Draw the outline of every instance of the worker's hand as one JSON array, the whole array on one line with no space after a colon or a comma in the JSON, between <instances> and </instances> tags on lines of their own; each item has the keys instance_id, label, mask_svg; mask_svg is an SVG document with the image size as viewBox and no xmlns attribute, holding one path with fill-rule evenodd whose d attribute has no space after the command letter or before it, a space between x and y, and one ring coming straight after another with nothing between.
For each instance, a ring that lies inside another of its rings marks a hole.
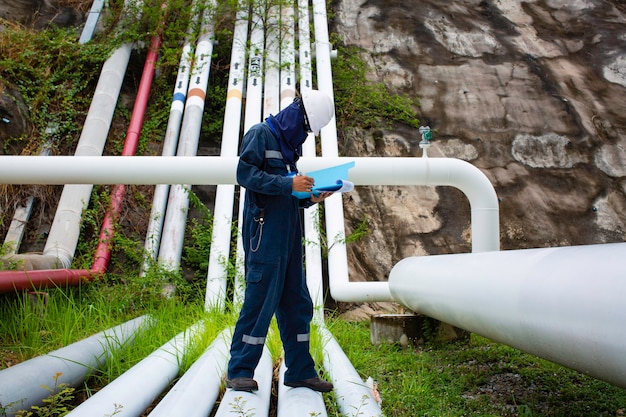
<instances>
[{"instance_id":1,"label":"worker's hand","mask_svg":"<svg viewBox=\"0 0 626 417\"><path fill-rule=\"evenodd\" d=\"M297 175L293 177L292 190L298 192L311 192L314 185L314 178L304 175Z\"/></svg>"},{"instance_id":2,"label":"worker's hand","mask_svg":"<svg viewBox=\"0 0 626 417\"><path fill-rule=\"evenodd\" d=\"M312 194L310 199L312 203L318 203L322 201L334 193L330 192L322 192L317 196L313 195Z\"/></svg>"}]
</instances>

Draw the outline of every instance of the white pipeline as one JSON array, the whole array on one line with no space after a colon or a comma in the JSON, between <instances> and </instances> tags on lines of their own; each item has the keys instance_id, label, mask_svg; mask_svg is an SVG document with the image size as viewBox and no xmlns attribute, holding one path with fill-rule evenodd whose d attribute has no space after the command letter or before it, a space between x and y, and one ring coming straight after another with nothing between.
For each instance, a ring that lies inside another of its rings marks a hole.
<instances>
[{"instance_id":1,"label":"white pipeline","mask_svg":"<svg viewBox=\"0 0 626 417\"><path fill-rule=\"evenodd\" d=\"M325 406L324 400L321 393L303 387L297 388L288 387L284 385L284 374L287 368L282 360L279 372L278 388L277 417L311 416L320 417L327 417L327 412Z\"/></svg>"},{"instance_id":2,"label":"white pipeline","mask_svg":"<svg viewBox=\"0 0 626 417\"><path fill-rule=\"evenodd\" d=\"M235 186L231 184L218 184L216 190L212 236L207 273L207 282L205 300L206 310L216 308L220 310L224 308L226 295L229 258L230 254L231 236ZM221 147L221 156L236 156L239 142L241 118L242 114L245 59L248 28L248 11L240 1L233 37L229 77Z\"/></svg>"},{"instance_id":3,"label":"white pipeline","mask_svg":"<svg viewBox=\"0 0 626 417\"><path fill-rule=\"evenodd\" d=\"M269 415L270 401L272 388L273 368L273 361L267 345L264 347L262 356L257 366L253 377L258 383L258 391L253 393L241 391L235 391L231 389L227 389L222 398L217 411L213 417L233 417L233 415L248 416L265 416Z\"/></svg>"},{"instance_id":4,"label":"white pipeline","mask_svg":"<svg viewBox=\"0 0 626 417\"><path fill-rule=\"evenodd\" d=\"M163 141L162 156L175 156L177 148L189 82L191 63L192 46L189 33L183 45L167 126ZM152 262L157 259L170 188L170 184L156 184L145 241L145 257L141 273L145 272ZM198 21L197 15L188 31L191 32L194 24Z\"/></svg>"},{"instance_id":5,"label":"white pipeline","mask_svg":"<svg viewBox=\"0 0 626 417\"><path fill-rule=\"evenodd\" d=\"M293 5L285 4L281 8L281 22L280 26L282 31L280 38L280 107L281 110L292 103L296 93L295 48L295 32L294 10Z\"/></svg>"},{"instance_id":6,"label":"white pipeline","mask_svg":"<svg viewBox=\"0 0 626 417\"><path fill-rule=\"evenodd\" d=\"M390 290L397 301L412 310L517 348L622 387L626 389L626 304L623 299L626 292L626 243L449 255L405 258L394 267L389 278Z\"/></svg>"},{"instance_id":7,"label":"white pipeline","mask_svg":"<svg viewBox=\"0 0 626 417\"><path fill-rule=\"evenodd\" d=\"M200 329L201 325L195 325L178 335L107 385L68 414L69 417L90 417L103 415L114 415L120 417L131 416L135 417L141 415L152 402L172 382L179 372L179 368L185 350L195 335Z\"/></svg>"},{"instance_id":8,"label":"white pipeline","mask_svg":"<svg viewBox=\"0 0 626 417\"><path fill-rule=\"evenodd\" d=\"M96 184L122 183L143 184L167 183L216 184L235 184L235 174L238 157L101 157L97 158L0 156L0 183L17 183L58 184L76 181L85 181ZM490 182L480 170L469 163L458 159L444 158L321 158L302 157L299 162L299 168L305 172L355 161L355 166L349 171L349 179L356 185L419 185L456 187L467 196L471 208L472 252L499 251L499 216L497 196ZM392 301L387 282L349 282L347 272L347 259L329 256L330 287L333 298L339 301L357 302L366 301ZM344 274L333 274L334 270L346 270Z\"/></svg>"},{"instance_id":9,"label":"white pipeline","mask_svg":"<svg viewBox=\"0 0 626 417\"><path fill-rule=\"evenodd\" d=\"M94 0L91 9L87 15L87 19L84 26L79 39L79 43L82 44L89 42L95 32L97 25L102 9L104 5L104 0Z\"/></svg>"},{"instance_id":10,"label":"white pipeline","mask_svg":"<svg viewBox=\"0 0 626 417\"><path fill-rule=\"evenodd\" d=\"M214 2L210 3L204 11L201 26L201 34L197 43L192 71L190 77L189 85L180 134L177 152L177 156L192 156L197 154L200 133L210 70L214 39L212 18L214 11ZM161 243L159 249L158 261L160 265L174 271L178 269L184 243L185 227L189 202L188 192L191 186L182 183L178 183L171 186L163 227Z\"/></svg>"},{"instance_id":11,"label":"white pipeline","mask_svg":"<svg viewBox=\"0 0 626 417\"><path fill-rule=\"evenodd\" d=\"M132 45L126 44L118 48L104 64L83 128L75 153L76 156L97 156L102 154L130 56ZM81 182L82 186L67 180L60 198L46 244L42 255L52 258L57 258L63 267L69 268L73 259L80 232L81 219L83 211L89 204L93 187L90 183Z\"/></svg>"},{"instance_id":12,"label":"white pipeline","mask_svg":"<svg viewBox=\"0 0 626 417\"><path fill-rule=\"evenodd\" d=\"M263 25L265 12L262 2L253 2L252 9L248 67L248 71L246 85L246 95L244 117L244 135L254 124L261 122L263 102L264 36L264 29ZM245 282L243 273L244 269L244 253L241 228L243 223L241 220L238 224L238 231L236 241L236 252L235 269L236 271L233 301L235 305L242 305L245 286ZM238 218L242 220L245 197L245 189L241 186L239 199Z\"/></svg>"},{"instance_id":13,"label":"white pipeline","mask_svg":"<svg viewBox=\"0 0 626 417\"><path fill-rule=\"evenodd\" d=\"M371 391L366 385L328 329L324 326L320 326L319 330L322 337L324 360L324 368L329 372L334 388L334 393L342 415L347 416L354 415L355 411L360 416L382 417L383 415L379 405L374 399Z\"/></svg>"},{"instance_id":14,"label":"white pipeline","mask_svg":"<svg viewBox=\"0 0 626 417\"><path fill-rule=\"evenodd\" d=\"M14 416L18 410L30 410L30 406L43 404L43 399L47 398L52 394L46 387L58 387L64 384L73 387L78 387L86 378L93 371L101 368L115 350L130 342L141 328L154 324L147 316L142 316L42 356L36 357L0 371L0 401L7 416Z\"/></svg>"},{"instance_id":15,"label":"white pipeline","mask_svg":"<svg viewBox=\"0 0 626 417\"><path fill-rule=\"evenodd\" d=\"M323 274L320 237L319 205L316 204L305 210L303 217L305 242L305 266L307 283L314 305L314 323L324 323L324 310ZM298 0L298 29L299 53L300 94L312 89L312 67L310 33L310 19L308 7L308 0ZM303 146L303 157L316 157L316 137L310 133Z\"/></svg>"},{"instance_id":16,"label":"white pipeline","mask_svg":"<svg viewBox=\"0 0 626 417\"><path fill-rule=\"evenodd\" d=\"M232 335L229 328L220 333L206 350L192 365L158 404L149 415L149 417L205 417L210 415L219 394L229 357L229 348Z\"/></svg>"},{"instance_id":17,"label":"white pipeline","mask_svg":"<svg viewBox=\"0 0 626 417\"><path fill-rule=\"evenodd\" d=\"M281 34L280 17L280 5L270 5L267 14L265 37L265 45L266 57L264 69L263 114L263 120L270 116L270 114L275 115L280 109L280 75L279 68L281 64L280 59L280 38Z\"/></svg>"}]
</instances>

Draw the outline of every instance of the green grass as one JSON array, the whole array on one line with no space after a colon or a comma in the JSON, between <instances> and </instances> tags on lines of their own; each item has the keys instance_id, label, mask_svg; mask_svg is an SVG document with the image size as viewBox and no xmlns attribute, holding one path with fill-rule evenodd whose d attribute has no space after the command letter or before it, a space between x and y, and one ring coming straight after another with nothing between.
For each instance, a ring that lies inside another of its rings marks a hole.
<instances>
[{"instance_id":1,"label":"green grass","mask_svg":"<svg viewBox=\"0 0 626 417\"><path fill-rule=\"evenodd\" d=\"M404 349L398 344L371 346L368 322L349 323L333 319L329 327L364 380L369 376L377 381L382 400L382 409L386 417L401 416L550 416L558 417L619 416L626 412L626 391L609 384L473 334L468 343L431 344L419 349Z\"/></svg>"},{"instance_id":2,"label":"green grass","mask_svg":"<svg viewBox=\"0 0 626 417\"><path fill-rule=\"evenodd\" d=\"M466 343L428 344L420 348L404 348L398 344L371 345L368 322L353 323L334 318L328 320L328 326L364 381L370 376L378 383L384 416L399 416L621 416L626 408L626 391L595 379L475 335ZM143 314L151 315L154 325L139 333L133 343L124 345L103 368L78 389L66 388L33 416L48 415L51 407L70 410L83 398L107 384L184 330L201 321L207 324L194 339L189 350L181 359L181 373L189 367L223 329L233 325L237 316L233 311L205 313L202 296L190 297L184 289L171 298L161 298L158 289L163 276L149 274L143 278L109 277L105 280L73 288L46 290L47 295L7 294L0 296L0 368L7 367L7 359L23 360L46 353ZM272 355L277 360L281 353L281 346L276 327L273 323L269 341ZM311 345L317 364L322 363L320 338L315 333ZM330 416L340 416L333 393L325 396Z\"/></svg>"}]
</instances>

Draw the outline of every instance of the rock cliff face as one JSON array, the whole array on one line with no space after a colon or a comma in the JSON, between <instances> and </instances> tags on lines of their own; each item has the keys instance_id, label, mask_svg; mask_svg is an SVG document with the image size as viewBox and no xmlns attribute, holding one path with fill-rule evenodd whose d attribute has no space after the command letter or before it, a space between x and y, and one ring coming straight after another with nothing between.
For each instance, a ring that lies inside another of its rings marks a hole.
<instances>
[{"instance_id":1,"label":"rock cliff face","mask_svg":"<svg viewBox=\"0 0 626 417\"><path fill-rule=\"evenodd\" d=\"M16 22L39 29L43 28L49 25L67 27L77 25L83 22L84 17L80 10L75 9L71 7L62 7L58 5L56 1L48 0L0 0L0 18L5 19L12 22ZM89 7L89 4L84 5Z\"/></svg>"},{"instance_id":2,"label":"rock cliff face","mask_svg":"<svg viewBox=\"0 0 626 417\"><path fill-rule=\"evenodd\" d=\"M414 1L382 0L343 0L333 2L336 15L332 26L346 44L364 48L363 58L371 64L371 77L388 85L392 90L420 97L419 119L434 130L434 141L427 154L432 157L452 157L467 160L482 170L494 185L500 201L501 249L505 249L622 242L626 237L626 14L614 2L600 0L491 0L432 0ZM347 203L347 227L368 216L372 233L364 240L349 246L352 280L385 280L394 263L406 256L470 251L469 206L462 193L448 188L402 187L359 187ZM419 132L400 127L394 130L377 131L355 130L348 155L419 156Z\"/></svg>"}]
</instances>

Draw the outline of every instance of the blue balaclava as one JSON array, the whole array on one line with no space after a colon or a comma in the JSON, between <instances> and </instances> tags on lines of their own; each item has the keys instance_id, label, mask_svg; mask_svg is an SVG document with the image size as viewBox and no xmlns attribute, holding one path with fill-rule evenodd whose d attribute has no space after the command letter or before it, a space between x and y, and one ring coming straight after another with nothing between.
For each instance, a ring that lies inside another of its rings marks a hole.
<instances>
[{"instance_id":1,"label":"blue balaclava","mask_svg":"<svg viewBox=\"0 0 626 417\"><path fill-rule=\"evenodd\" d=\"M301 146L307 138L307 133L304 123L304 114L298 102L295 101L275 115L277 116L270 115L267 120L271 128L279 137L279 142L283 159L288 164L292 164L298 160Z\"/></svg>"}]
</instances>

